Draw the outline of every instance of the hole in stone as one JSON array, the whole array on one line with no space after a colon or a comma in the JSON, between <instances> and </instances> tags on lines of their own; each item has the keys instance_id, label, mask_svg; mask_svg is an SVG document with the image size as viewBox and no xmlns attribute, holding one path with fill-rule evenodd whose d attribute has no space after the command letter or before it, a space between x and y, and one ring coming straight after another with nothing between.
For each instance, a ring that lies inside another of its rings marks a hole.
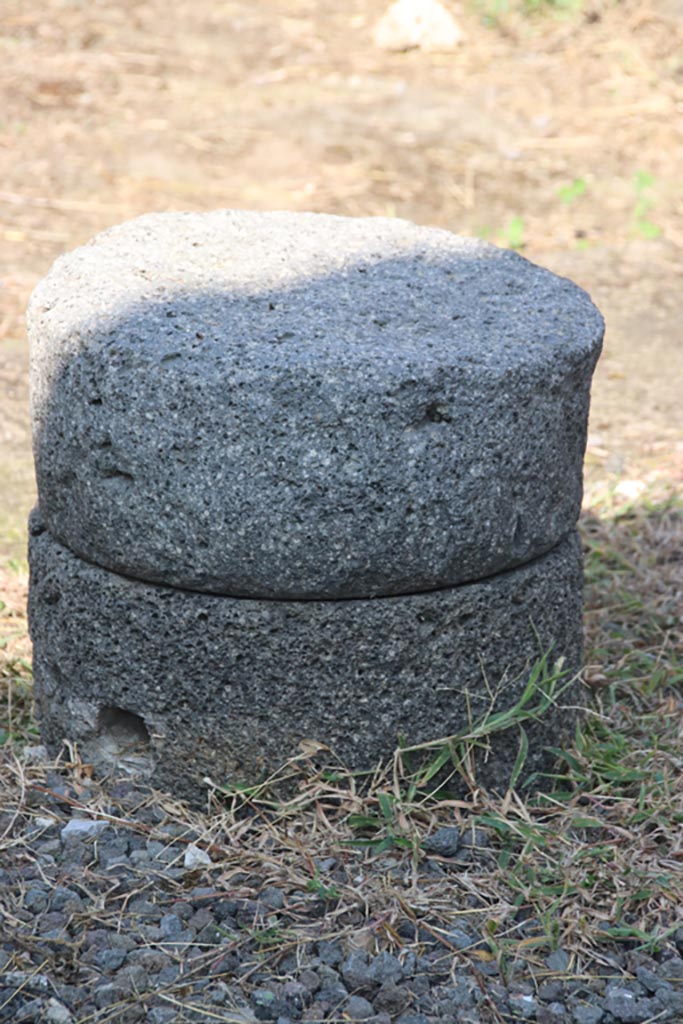
<instances>
[{"instance_id":1,"label":"hole in stone","mask_svg":"<svg viewBox=\"0 0 683 1024\"><path fill-rule=\"evenodd\" d=\"M452 423L452 417L446 407L436 402L432 402L426 407L424 415L427 422L436 423Z\"/></svg>"},{"instance_id":2,"label":"hole in stone","mask_svg":"<svg viewBox=\"0 0 683 1024\"><path fill-rule=\"evenodd\" d=\"M97 729L102 745L107 748L108 753L124 753L135 748L148 747L151 741L150 734L142 717L134 713L115 706L110 706L102 708L98 716Z\"/></svg>"},{"instance_id":3,"label":"hole in stone","mask_svg":"<svg viewBox=\"0 0 683 1024\"><path fill-rule=\"evenodd\" d=\"M115 466L107 467L100 470L102 478L106 480L121 480L131 482L135 479L133 475Z\"/></svg>"}]
</instances>

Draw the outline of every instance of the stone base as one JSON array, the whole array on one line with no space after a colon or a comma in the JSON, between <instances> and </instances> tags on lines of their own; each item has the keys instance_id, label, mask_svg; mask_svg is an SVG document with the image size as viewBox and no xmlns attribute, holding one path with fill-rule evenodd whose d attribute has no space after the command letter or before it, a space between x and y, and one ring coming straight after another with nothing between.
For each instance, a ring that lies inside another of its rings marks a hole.
<instances>
[{"instance_id":1,"label":"stone base","mask_svg":"<svg viewBox=\"0 0 683 1024\"><path fill-rule=\"evenodd\" d=\"M135 581L87 563L53 540L36 514L32 517L30 546L31 582L29 609L37 703L43 739L55 752L67 737L95 767L133 770L153 785L193 801L201 800L207 775L218 784L255 783L298 752L302 739L327 744L351 771L367 769L391 757L400 737L412 745L457 733L475 721L516 704L534 662L550 649L550 663L563 656L569 678L580 669L582 648L582 573L580 543L575 532L540 559L485 580L417 595L334 601L279 601L216 596ZM524 773L548 767L544 745L556 745L572 730L580 700L579 684L572 685L540 722L528 724L529 752ZM488 755L477 752L476 781L493 789L506 789L519 747L519 731L515 728L495 735Z\"/></svg>"}]
</instances>

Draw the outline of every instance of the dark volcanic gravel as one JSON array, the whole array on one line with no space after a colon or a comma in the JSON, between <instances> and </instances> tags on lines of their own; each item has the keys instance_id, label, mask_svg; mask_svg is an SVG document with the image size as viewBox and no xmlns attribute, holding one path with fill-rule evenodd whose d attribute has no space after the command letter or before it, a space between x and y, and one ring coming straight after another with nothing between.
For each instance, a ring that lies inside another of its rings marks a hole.
<instances>
[{"instance_id":1,"label":"dark volcanic gravel","mask_svg":"<svg viewBox=\"0 0 683 1024\"><path fill-rule=\"evenodd\" d=\"M356 907L337 909L339 872L358 869L332 859L315 863L315 883L295 889L291 875L278 877L276 860L264 846L259 852L262 871L240 871L220 847L170 819L162 800L125 782L110 786L105 811L119 821L103 819L102 790L98 790L97 814L89 785L75 787L56 771L45 779L45 790L31 789L11 808L0 808L1 861L0 866L0 1023L5 1024L65 1024L221 1022L264 1022L371 1021L375 1024L497 1024L517 1021L541 1024L638 1024L683 1021L683 960L672 950L656 959L637 952L615 952L579 969L562 948L531 963L513 962L502 977L494 956L469 923L445 933L437 921L399 919L391 932L364 915L362 898ZM431 880L449 870L465 870L473 857L489 855L485 833L459 835L452 827L431 834L420 870ZM377 872L387 872L387 861L377 857Z\"/></svg>"}]
</instances>

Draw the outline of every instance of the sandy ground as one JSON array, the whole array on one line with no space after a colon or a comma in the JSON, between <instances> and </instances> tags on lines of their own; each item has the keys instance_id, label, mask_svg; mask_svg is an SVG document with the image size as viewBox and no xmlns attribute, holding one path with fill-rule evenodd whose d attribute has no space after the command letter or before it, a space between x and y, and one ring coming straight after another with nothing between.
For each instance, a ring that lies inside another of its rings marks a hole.
<instances>
[{"instance_id":1,"label":"sandy ground","mask_svg":"<svg viewBox=\"0 0 683 1024\"><path fill-rule=\"evenodd\" d=\"M595 381L587 471L589 493L615 482L637 497L644 481L659 475L676 488L683 478L683 11L681 0L629 0L619 3L586 0L580 13L534 17L515 11L492 18L493 4L451 6L467 37L454 54L387 53L374 46L371 28L386 7L384 0L251 0L244 2L141 0L1 0L0 16L0 561L24 559L25 516L34 498L27 405L27 350L22 312L31 289L57 256L112 224L146 211L230 207L306 209L353 215L394 215L521 247L526 256L586 286L607 318L606 346Z\"/></svg>"}]
</instances>

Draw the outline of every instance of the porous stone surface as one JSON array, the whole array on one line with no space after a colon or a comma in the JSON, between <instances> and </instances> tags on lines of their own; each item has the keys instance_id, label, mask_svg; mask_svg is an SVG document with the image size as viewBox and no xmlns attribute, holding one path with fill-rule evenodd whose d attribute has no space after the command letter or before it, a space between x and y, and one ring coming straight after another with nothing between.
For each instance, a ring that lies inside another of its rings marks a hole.
<instances>
[{"instance_id":1,"label":"porous stone surface","mask_svg":"<svg viewBox=\"0 0 683 1024\"><path fill-rule=\"evenodd\" d=\"M42 511L52 535L85 559L126 575L201 591L259 597L329 598L411 593L478 579L525 562L551 549L573 529L580 506L590 379L601 346L603 319L582 290L512 252L390 218L350 219L318 214L220 211L208 214L152 214L115 227L59 260L33 295L28 315L36 472Z\"/></svg>"},{"instance_id":2,"label":"porous stone surface","mask_svg":"<svg viewBox=\"0 0 683 1024\"><path fill-rule=\"evenodd\" d=\"M581 548L575 533L536 561L484 581L418 595L337 601L277 601L233 598L184 591L125 578L89 564L54 540L34 513L30 541L31 580L29 610L36 697L41 730L48 749L57 751L64 737L76 742L84 759L129 770L178 795L197 801L205 792L205 776L217 783L253 783L299 752L302 740L330 746L351 770L367 769L392 756L400 734L411 745L448 736L516 703L525 687L530 666L552 647L551 660L563 657L569 677L581 667ZM527 723L529 773L546 764L545 747L572 729L581 694L574 684L538 723ZM493 788L507 788L519 746L519 731L515 728L494 735L490 751L478 750L477 780Z\"/></svg>"}]
</instances>

